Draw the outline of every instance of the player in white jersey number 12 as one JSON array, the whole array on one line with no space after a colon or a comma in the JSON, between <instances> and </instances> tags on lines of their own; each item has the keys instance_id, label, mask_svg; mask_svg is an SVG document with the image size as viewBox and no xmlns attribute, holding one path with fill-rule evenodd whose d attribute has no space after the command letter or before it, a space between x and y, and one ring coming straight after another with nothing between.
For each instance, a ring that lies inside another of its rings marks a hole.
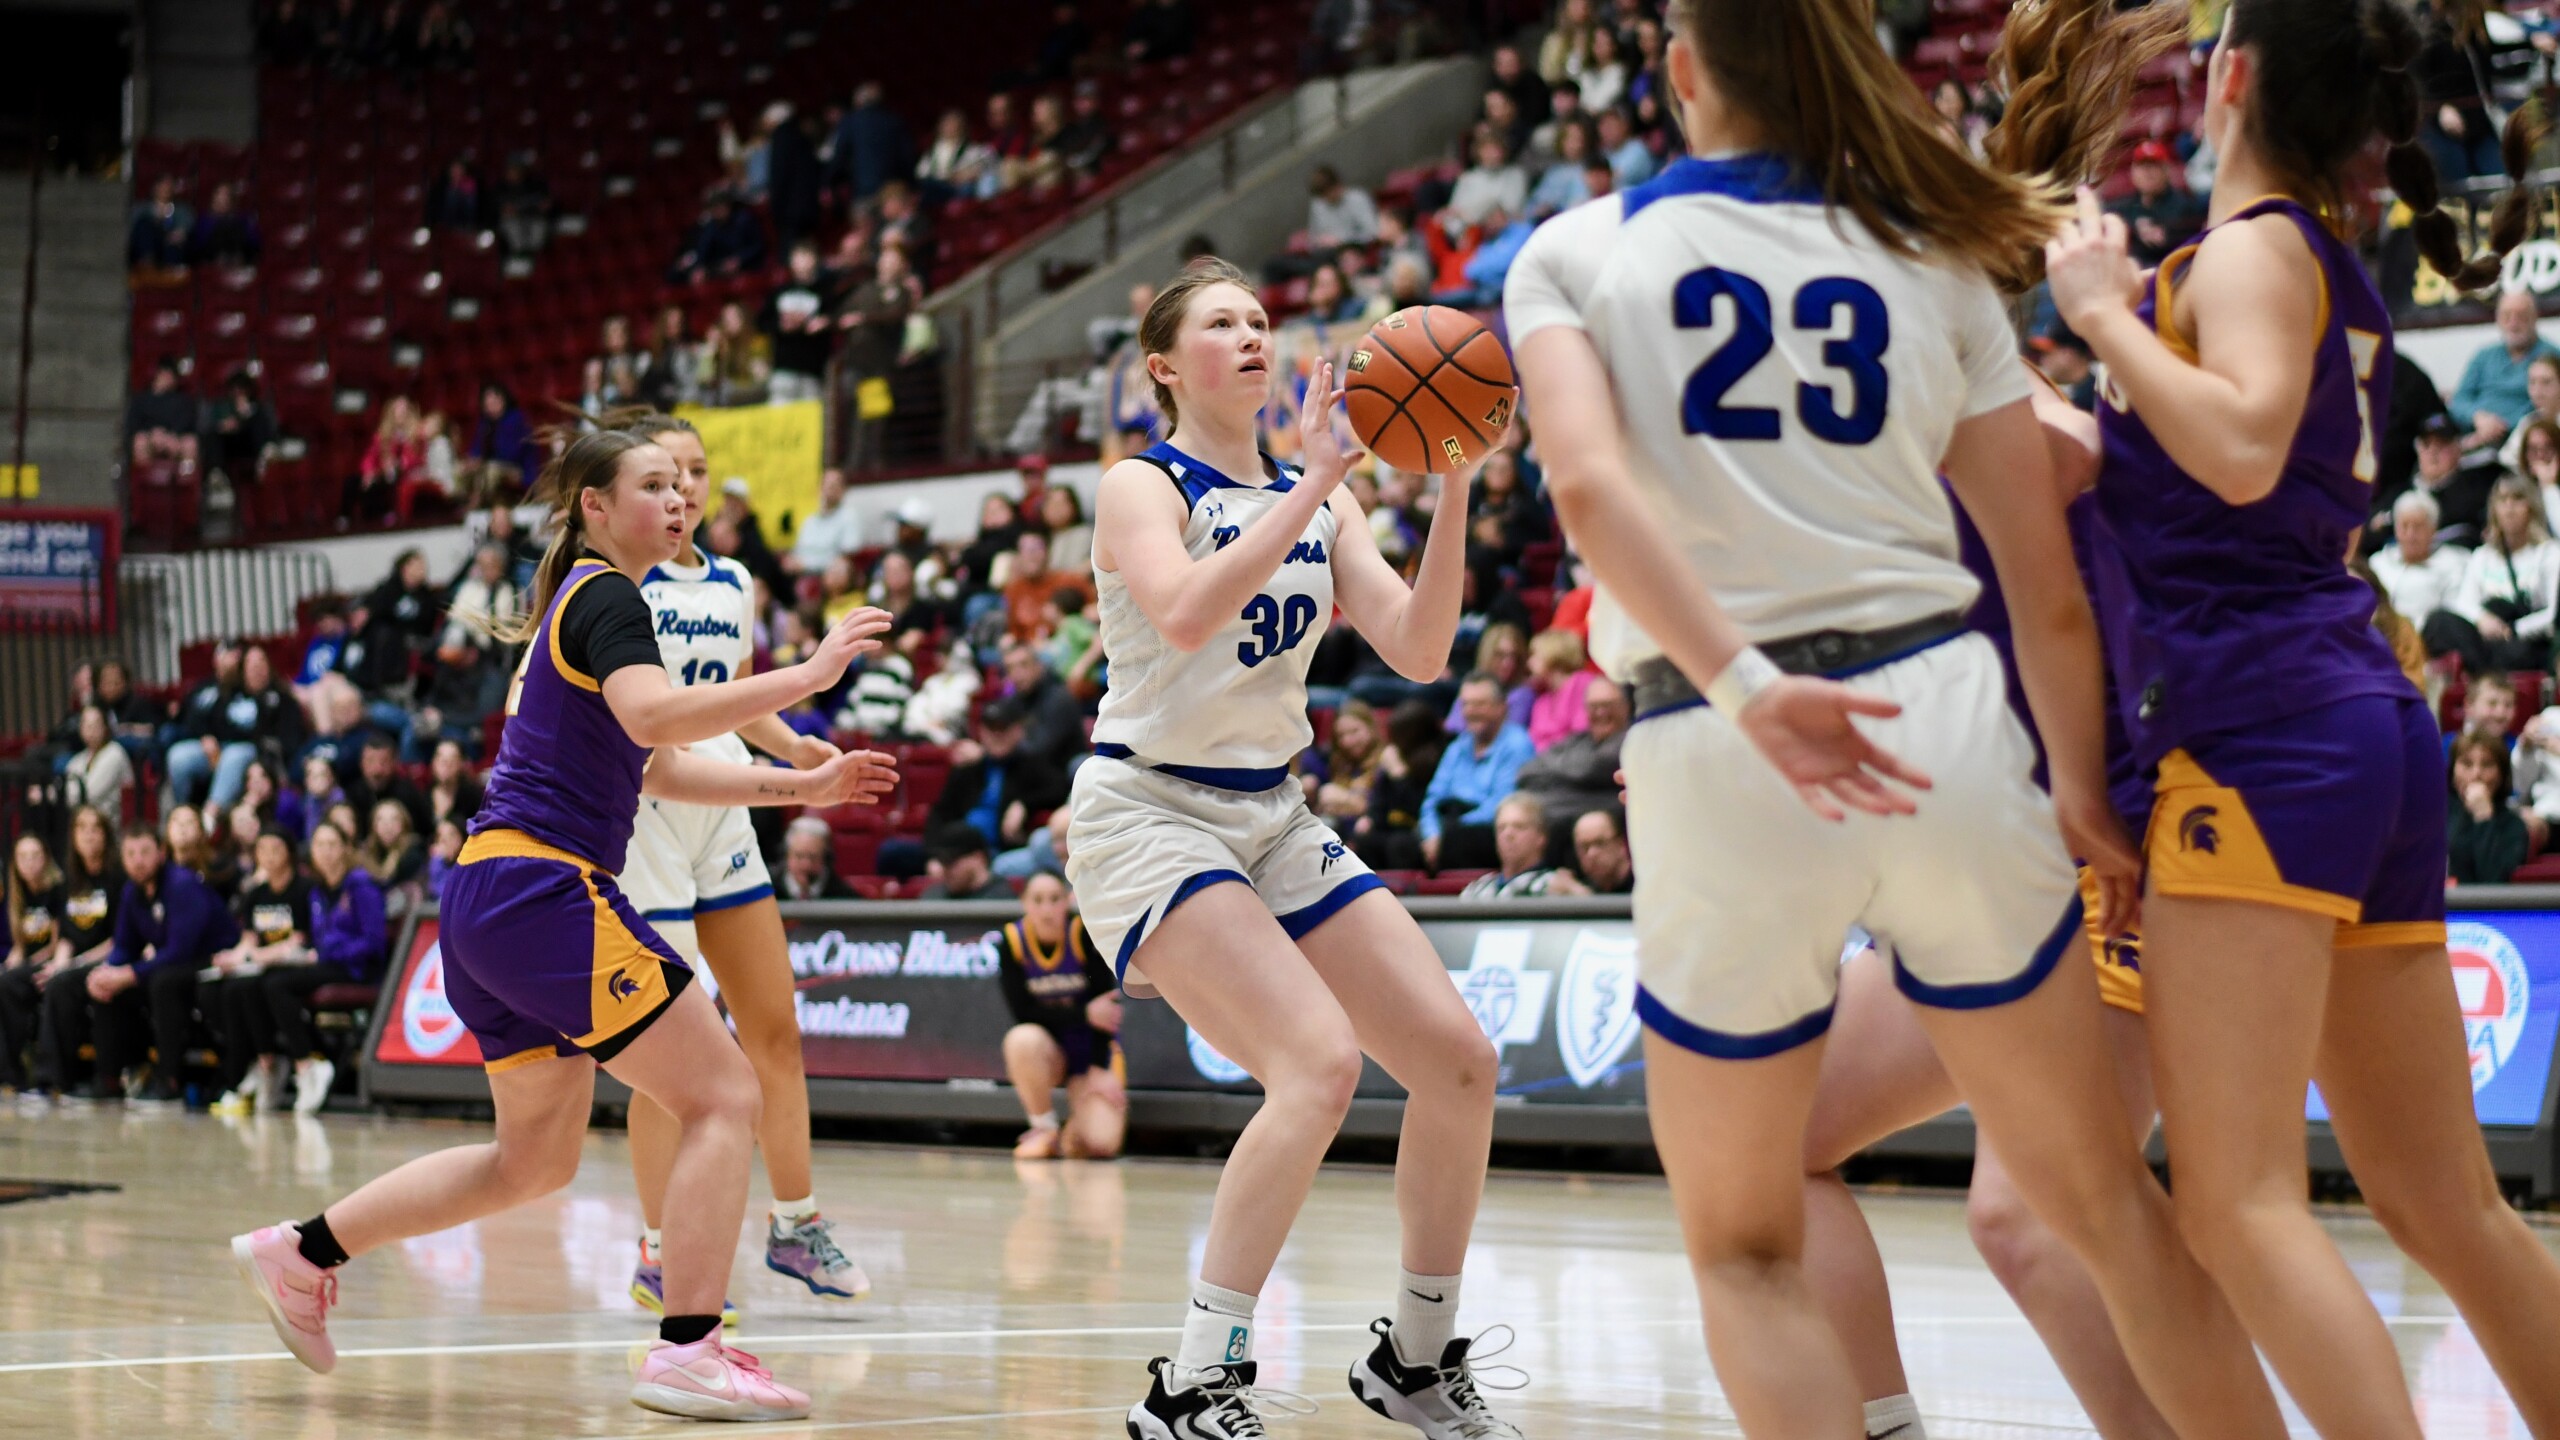
<instances>
[{"instance_id":1,"label":"player in white jersey number 12","mask_svg":"<svg viewBox=\"0 0 2560 1440\"><path fill-rule=\"evenodd\" d=\"M2060 218L2055 196L1986 170L1945 141L1874 33L1866 0L1676 0L1668 68L1691 152L1649 183L1561 214L1533 235L1506 280L1506 308L1552 498L1600 583L1594 651L1637 695L1625 755L1651 1123L1684 1230L1718 1377L1746 1434L1855 1436L1862 1400L1843 1349L1804 1282L1801 1150L1838 986L1839 935L1853 923L1871 932L2021 1194L2087 1265L2146 1390L2185 1436L2281 1436L2282 1420L2235 1317L2181 1243L2168 1205L2123 1121L2105 1048L2093 967L2073 964L2082 916L2070 856L2085 857L2113 923L2132 908L2139 863L2106 798L2098 643L2004 304L1985 271L2007 272ZM2051 799L2032 783L2034 750L2008 705L1998 652L1962 621L1981 586L1963 566L1941 469L1981 528L2011 608L2021 677L2048 751Z\"/></svg>"},{"instance_id":2,"label":"player in white jersey number 12","mask_svg":"<svg viewBox=\"0 0 2560 1440\"><path fill-rule=\"evenodd\" d=\"M1273 382L1268 318L1242 274L1208 259L1163 288L1141 323L1140 342L1170 438L1107 472L1099 489L1094 561L1109 686L1071 797L1070 874L1089 930L1133 992L1160 992L1199 1035L1261 1083L1266 1098L1235 1144L1221 1179L1177 1354L1153 1362L1154 1382L1125 1422L1131 1440L1233 1440L1265 1434L1261 1407L1302 1408L1305 1402L1256 1385L1254 1306L1354 1095L1365 1051L1408 1092L1396 1167L1403 1264L1392 1318L1375 1322L1376 1346L1350 1370L1351 1388L1366 1406L1435 1440L1494 1440L1519 1434L1483 1404L1475 1364L1491 1348L1455 1333L1461 1271L1488 1164L1497 1057L1417 923L1309 808L1288 764L1311 741L1304 674L1336 605L1392 668L1419 681L1440 677L1459 621L1469 470L1447 477L1412 588L1376 552L1366 518L1347 491L1331 365L1316 368L1302 420L1303 473L1260 453L1255 428Z\"/></svg>"},{"instance_id":3,"label":"player in white jersey number 12","mask_svg":"<svg viewBox=\"0 0 2560 1440\"><path fill-rule=\"evenodd\" d=\"M748 812L643 798L621 884L642 915L683 958L708 972L756 1074L764 1103L757 1136L774 1199L766 1229L766 1267L828 1300L856 1300L871 1288L867 1276L841 1249L814 1196L809 1113L794 982L777 901ZM646 412L603 417L606 427L649 438L675 457L685 514L686 545L674 560L650 568L642 584L667 674L678 685L720 684L752 673L755 582L736 560L702 551L698 532L709 491L709 461L699 433L683 419ZM646 1097L634 1097L630 1115L631 1158L645 1226L629 1294L646 1309L661 1311L663 1284L657 1233L681 1135L672 1116ZM731 763L748 763L750 745L801 769L822 766L838 752L827 740L798 734L774 714L692 748ZM874 610L867 618L885 629L890 617ZM724 1322L736 1324L735 1306L723 1305Z\"/></svg>"}]
</instances>

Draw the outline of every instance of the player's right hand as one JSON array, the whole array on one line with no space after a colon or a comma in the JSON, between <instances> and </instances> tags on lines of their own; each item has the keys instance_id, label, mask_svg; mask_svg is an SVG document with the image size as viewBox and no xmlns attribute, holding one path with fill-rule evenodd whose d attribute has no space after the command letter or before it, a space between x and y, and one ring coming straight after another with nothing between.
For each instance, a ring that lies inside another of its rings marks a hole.
<instances>
[{"instance_id":1,"label":"player's right hand","mask_svg":"<svg viewBox=\"0 0 2560 1440\"><path fill-rule=\"evenodd\" d=\"M805 775L804 805L825 806L845 803L876 805L895 790L899 780L894 757L880 752L854 751L841 754Z\"/></svg>"},{"instance_id":2,"label":"player's right hand","mask_svg":"<svg viewBox=\"0 0 2560 1440\"><path fill-rule=\"evenodd\" d=\"M885 610L865 606L850 611L832 627L802 666L811 694L831 689L843 676L854 659L879 648L879 637L894 627L895 617Z\"/></svg>"},{"instance_id":3,"label":"player's right hand","mask_svg":"<svg viewBox=\"0 0 2560 1440\"><path fill-rule=\"evenodd\" d=\"M2089 869L2101 897L2098 919L2103 935L2122 935L2138 930L2143 870L2142 857L2115 810L2100 793L2085 793L2067 782L2057 781L2053 790L2057 821L2067 848Z\"/></svg>"},{"instance_id":4,"label":"player's right hand","mask_svg":"<svg viewBox=\"0 0 2560 1440\"><path fill-rule=\"evenodd\" d=\"M1871 742L1851 720L1856 715L1891 718L1900 714L1901 706L1829 680L1793 675L1779 678L1742 707L1734 720L1753 744L1818 816L1838 823L1851 810L1882 816L1915 813L1917 806L1909 791L1931 789L1930 778Z\"/></svg>"}]
</instances>

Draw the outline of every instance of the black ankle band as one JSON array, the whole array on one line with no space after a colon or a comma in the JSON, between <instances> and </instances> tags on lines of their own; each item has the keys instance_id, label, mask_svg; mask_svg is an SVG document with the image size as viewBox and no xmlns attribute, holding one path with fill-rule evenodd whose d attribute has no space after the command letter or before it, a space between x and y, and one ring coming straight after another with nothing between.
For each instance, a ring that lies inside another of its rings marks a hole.
<instances>
[{"instance_id":1,"label":"black ankle band","mask_svg":"<svg viewBox=\"0 0 2560 1440\"><path fill-rule=\"evenodd\" d=\"M332 1233L324 1213L299 1225L299 1253L309 1262L323 1269L332 1269L347 1263L349 1256Z\"/></svg>"},{"instance_id":2,"label":"black ankle band","mask_svg":"<svg viewBox=\"0 0 2560 1440\"><path fill-rule=\"evenodd\" d=\"M661 1318L660 1338L668 1343L678 1345L690 1345L707 1338L719 1328L721 1317L717 1315L670 1315Z\"/></svg>"}]
</instances>

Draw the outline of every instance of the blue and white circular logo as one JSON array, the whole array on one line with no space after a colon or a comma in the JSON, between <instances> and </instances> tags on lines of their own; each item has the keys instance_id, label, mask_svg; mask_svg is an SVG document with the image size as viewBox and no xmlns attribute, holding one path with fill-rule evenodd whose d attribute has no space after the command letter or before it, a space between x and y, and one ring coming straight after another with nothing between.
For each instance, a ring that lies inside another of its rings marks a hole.
<instances>
[{"instance_id":1,"label":"blue and white circular logo","mask_svg":"<svg viewBox=\"0 0 2560 1440\"><path fill-rule=\"evenodd\" d=\"M1231 1084L1243 1082L1251 1078L1244 1069L1222 1055L1194 1029L1186 1025L1187 1047L1190 1060L1197 1072L1212 1083Z\"/></svg>"},{"instance_id":2,"label":"blue and white circular logo","mask_svg":"<svg viewBox=\"0 0 2560 1440\"><path fill-rule=\"evenodd\" d=\"M2530 1001L2530 976L2518 947L2499 929L2475 921L2448 925L2449 958L2464 1023L2475 1093L2487 1086L2515 1054L2523 1032Z\"/></svg>"},{"instance_id":3,"label":"blue and white circular logo","mask_svg":"<svg viewBox=\"0 0 2560 1440\"><path fill-rule=\"evenodd\" d=\"M408 974L402 1016L403 1037L412 1051L425 1059L440 1056L457 1044L467 1031L452 1008L446 994L440 943L433 945Z\"/></svg>"}]
</instances>

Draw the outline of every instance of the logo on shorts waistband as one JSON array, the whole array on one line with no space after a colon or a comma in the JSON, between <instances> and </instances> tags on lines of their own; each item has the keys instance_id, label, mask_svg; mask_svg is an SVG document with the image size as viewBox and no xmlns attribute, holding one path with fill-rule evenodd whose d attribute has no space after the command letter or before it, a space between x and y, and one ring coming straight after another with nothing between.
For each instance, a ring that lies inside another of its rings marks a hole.
<instances>
[{"instance_id":1,"label":"logo on shorts waistband","mask_svg":"<svg viewBox=\"0 0 2560 1440\"><path fill-rule=\"evenodd\" d=\"M2217 807L2210 805L2197 805L2187 810L2177 823L2181 849L2212 854L2218 853L2219 841L2218 831L2211 822L2218 813Z\"/></svg>"},{"instance_id":2,"label":"logo on shorts waistband","mask_svg":"<svg viewBox=\"0 0 2560 1440\"><path fill-rule=\"evenodd\" d=\"M608 983L608 992L617 1000L627 1001L637 996L642 988L639 982L632 978L627 971L619 971Z\"/></svg>"}]
</instances>

